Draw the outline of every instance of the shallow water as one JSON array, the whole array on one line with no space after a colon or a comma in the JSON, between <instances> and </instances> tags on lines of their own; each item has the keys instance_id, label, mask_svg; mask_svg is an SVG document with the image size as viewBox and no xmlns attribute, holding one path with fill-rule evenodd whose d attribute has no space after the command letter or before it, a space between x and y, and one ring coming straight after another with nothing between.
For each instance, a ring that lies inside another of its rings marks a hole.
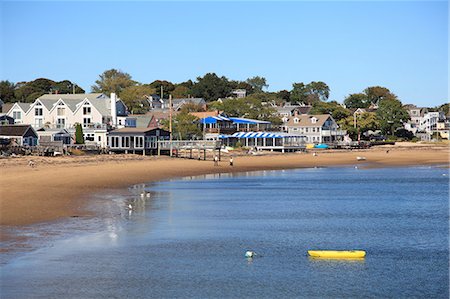
<instances>
[{"instance_id":1,"label":"shallow water","mask_svg":"<svg viewBox=\"0 0 450 299\"><path fill-rule=\"evenodd\" d=\"M48 246L13 259L1 268L1 298L8 298L300 298L398 297L435 298L449 298L449 239L448 170L427 167L364 170L351 168L331 168L257 172L242 174L214 175L153 184L129 189L134 195L125 196L103 195L112 217L104 217L103 223L92 222L98 229L63 238ZM307 256L308 249L362 249L368 251L365 260L315 260ZM251 260L244 258L247 248L256 251L259 255ZM144 188L152 194L150 198L138 196ZM124 208L130 203L134 210L129 212Z\"/></svg>"}]
</instances>

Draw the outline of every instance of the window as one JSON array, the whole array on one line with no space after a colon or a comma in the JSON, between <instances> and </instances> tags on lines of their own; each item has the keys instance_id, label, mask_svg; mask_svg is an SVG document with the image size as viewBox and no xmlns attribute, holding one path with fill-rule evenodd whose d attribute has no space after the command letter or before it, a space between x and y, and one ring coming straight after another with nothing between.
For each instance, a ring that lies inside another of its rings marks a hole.
<instances>
[{"instance_id":1,"label":"window","mask_svg":"<svg viewBox=\"0 0 450 299\"><path fill-rule=\"evenodd\" d=\"M130 147L130 141L129 137L122 136L122 147L126 147L126 148Z\"/></svg>"},{"instance_id":2,"label":"window","mask_svg":"<svg viewBox=\"0 0 450 299\"><path fill-rule=\"evenodd\" d=\"M294 118L294 123L298 123L299 121L299 119L298 118Z\"/></svg>"},{"instance_id":3,"label":"window","mask_svg":"<svg viewBox=\"0 0 450 299\"><path fill-rule=\"evenodd\" d=\"M35 116L42 116L43 114L43 109L41 108L35 108Z\"/></svg>"},{"instance_id":4,"label":"window","mask_svg":"<svg viewBox=\"0 0 450 299\"><path fill-rule=\"evenodd\" d=\"M64 116L65 114L65 108L59 107L57 109L57 115L60 116Z\"/></svg>"},{"instance_id":5,"label":"window","mask_svg":"<svg viewBox=\"0 0 450 299\"><path fill-rule=\"evenodd\" d=\"M83 107L83 115L90 115L91 113L91 107Z\"/></svg>"},{"instance_id":6,"label":"window","mask_svg":"<svg viewBox=\"0 0 450 299\"><path fill-rule=\"evenodd\" d=\"M308 133L308 128L305 128L305 132Z\"/></svg>"},{"instance_id":7,"label":"window","mask_svg":"<svg viewBox=\"0 0 450 299\"><path fill-rule=\"evenodd\" d=\"M313 127L312 130L312 132L316 132L316 128Z\"/></svg>"},{"instance_id":8,"label":"window","mask_svg":"<svg viewBox=\"0 0 450 299\"><path fill-rule=\"evenodd\" d=\"M313 117L312 116L311 121L312 123L316 123L317 122L317 118Z\"/></svg>"},{"instance_id":9,"label":"window","mask_svg":"<svg viewBox=\"0 0 450 299\"><path fill-rule=\"evenodd\" d=\"M13 111L13 118L16 120L21 120L21 111Z\"/></svg>"},{"instance_id":10,"label":"window","mask_svg":"<svg viewBox=\"0 0 450 299\"><path fill-rule=\"evenodd\" d=\"M83 118L83 127L87 127L91 122L91 118Z\"/></svg>"},{"instance_id":11,"label":"window","mask_svg":"<svg viewBox=\"0 0 450 299\"><path fill-rule=\"evenodd\" d=\"M35 118L35 128L41 128L43 125L43 119L41 118Z\"/></svg>"},{"instance_id":12,"label":"window","mask_svg":"<svg viewBox=\"0 0 450 299\"><path fill-rule=\"evenodd\" d=\"M138 148L142 148L144 145L144 141L143 137L135 137L135 147Z\"/></svg>"},{"instance_id":13,"label":"window","mask_svg":"<svg viewBox=\"0 0 450 299\"><path fill-rule=\"evenodd\" d=\"M65 119L63 118L58 118L57 121L57 128L65 128Z\"/></svg>"},{"instance_id":14,"label":"window","mask_svg":"<svg viewBox=\"0 0 450 299\"><path fill-rule=\"evenodd\" d=\"M101 136L98 136L98 142L101 142Z\"/></svg>"}]
</instances>

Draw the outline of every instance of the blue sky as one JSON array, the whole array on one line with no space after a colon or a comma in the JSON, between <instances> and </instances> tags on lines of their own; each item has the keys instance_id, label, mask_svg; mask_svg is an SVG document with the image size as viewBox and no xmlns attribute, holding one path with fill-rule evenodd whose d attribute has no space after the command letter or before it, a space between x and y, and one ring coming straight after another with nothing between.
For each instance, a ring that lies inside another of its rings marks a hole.
<instances>
[{"instance_id":1,"label":"blue sky","mask_svg":"<svg viewBox=\"0 0 450 299\"><path fill-rule=\"evenodd\" d=\"M186 2L60 2L24 2L2 1L0 5L1 13L0 17L1 35L0 46L1 66L0 79L18 82L44 77L59 81L66 79L76 82L88 91L104 70L118 68L128 73L139 82L148 83L158 79L180 82L213 72L239 81L254 76L263 76L267 79L270 91L291 90L293 82L325 81L331 88L330 99L342 102L347 94L359 92L369 86L385 86L398 95L402 102L426 106L433 106L445 103L448 97L448 3L444 1L405 1L397 2L385 1L369 2L357 1L305 2L301 1L279 2Z\"/></svg>"}]
</instances>

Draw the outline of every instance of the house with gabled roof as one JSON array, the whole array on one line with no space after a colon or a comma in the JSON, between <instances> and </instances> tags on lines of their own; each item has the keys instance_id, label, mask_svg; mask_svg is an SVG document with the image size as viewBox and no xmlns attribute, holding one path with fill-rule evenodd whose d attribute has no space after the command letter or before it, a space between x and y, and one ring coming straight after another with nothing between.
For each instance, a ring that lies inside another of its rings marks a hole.
<instances>
[{"instance_id":1,"label":"house with gabled roof","mask_svg":"<svg viewBox=\"0 0 450 299\"><path fill-rule=\"evenodd\" d=\"M5 113L15 119L16 123L30 124L35 128L40 128L46 126L70 129L74 127L76 123L80 123L85 128L96 126L112 126L116 125L118 116L122 116L126 115L126 108L122 101L116 98L115 94L111 94L111 98L101 93L92 93L90 94L45 94L36 99L33 103L15 103L11 109Z\"/></svg>"},{"instance_id":2,"label":"house with gabled roof","mask_svg":"<svg viewBox=\"0 0 450 299\"><path fill-rule=\"evenodd\" d=\"M331 115L327 114L317 115L300 115L296 114L290 118L286 125L287 132L291 134L300 134L306 137L305 141L312 143L332 143L338 141L342 141L345 135L346 135L346 131L340 130L338 125Z\"/></svg>"},{"instance_id":3,"label":"house with gabled roof","mask_svg":"<svg viewBox=\"0 0 450 299\"><path fill-rule=\"evenodd\" d=\"M0 128L0 139L5 139L13 141L16 144L22 146L34 146L38 144L38 135L34 129L29 125L2 125Z\"/></svg>"},{"instance_id":4,"label":"house with gabled roof","mask_svg":"<svg viewBox=\"0 0 450 299\"><path fill-rule=\"evenodd\" d=\"M117 99L114 93L109 97L101 93L93 93L89 94L45 94L36 99L33 103L15 103L11 109L6 114L14 118L16 123L29 124L38 129L44 127L49 128L66 129L73 134L77 123L83 126L83 132L85 140L90 143L94 143L101 146L106 146L107 141L106 138L107 129L116 127L126 114L126 107L120 99Z\"/></svg>"}]
</instances>

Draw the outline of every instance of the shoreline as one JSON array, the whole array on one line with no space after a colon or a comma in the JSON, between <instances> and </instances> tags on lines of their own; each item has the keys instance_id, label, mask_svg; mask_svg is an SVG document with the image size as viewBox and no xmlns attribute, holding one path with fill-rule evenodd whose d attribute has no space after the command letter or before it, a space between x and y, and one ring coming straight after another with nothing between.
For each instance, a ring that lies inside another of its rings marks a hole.
<instances>
[{"instance_id":1,"label":"shoreline","mask_svg":"<svg viewBox=\"0 0 450 299\"><path fill-rule=\"evenodd\" d=\"M2 229L0 241L10 239L3 229L56 221L80 214L92 216L92 212L87 210L89 195L99 192L103 189L122 189L135 184L152 182L206 174L304 168L360 165L364 168L392 167L422 165L449 165L449 146L405 147L392 146L372 148L365 150L341 151L315 151L319 154L313 157L312 153L268 154L252 156L240 156L233 153L234 167L228 165L228 154L223 155L219 166L214 166L212 161L194 160L164 157L125 155L115 155L68 157L25 157L1 159L0 195L0 225ZM35 161L37 166L33 169L27 165L29 160ZM356 161L357 155L366 157L366 161Z\"/></svg>"}]
</instances>

